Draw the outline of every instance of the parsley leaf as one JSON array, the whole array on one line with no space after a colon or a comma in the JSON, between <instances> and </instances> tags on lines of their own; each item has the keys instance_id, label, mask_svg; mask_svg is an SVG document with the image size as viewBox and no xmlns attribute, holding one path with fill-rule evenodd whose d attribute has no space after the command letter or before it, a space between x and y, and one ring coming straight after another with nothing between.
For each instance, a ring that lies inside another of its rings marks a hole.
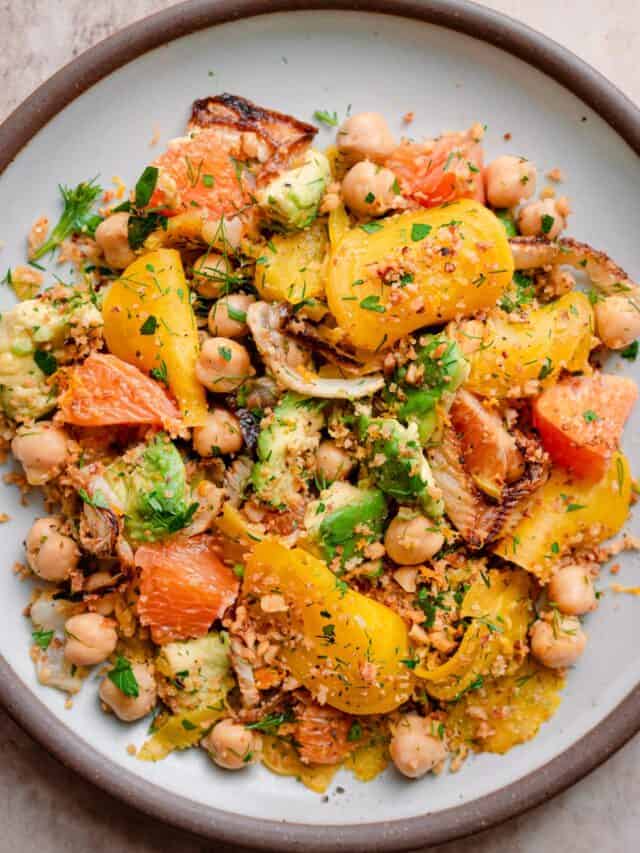
<instances>
[{"instance_id":1,"label":"parsley leaf","mask_svg":"<svg viewBox=\"0 0 640 853\"><path fill-rule=\"evenodd\" d=\"M280 713L272 713L267 715L257 722L245 725L245 729L256 730L266 733L276 733L281 725L285 723L294 721L295 718L292 709L288 709Z\"/></svg>"},{"instance_id":2,"label":"parsley leaf","mask_svg":"<svg viewBox=\"0 0 640 853\"><path fill-rule=\"evenodd\" d=\"M555 221L554 217L548 214L544 214L541 218L541 229L544 234L549 234L553 226Z\"/></svg>"},{"instance_id":3,"label":"parsley leaf","mask_svg":"<svg viewBox=\"0 0 640 853\"><path fill-rule=\"evenodd\" d=\"M359 304L362 309L379 313L385 313L386 310L384 306L380 304L380 297L376 294L371 294L363 299Z\"/></svg>"},{"instance_id":4,"label":"parsley leaf","mask_svg":"<svg viewBox=\"0 0 640 853\"><path fill-rule=\"evenodd\" d=\"M313 115L316 120L329 126L334 127L338 125L338 117L337 112L329 112L325 110L316 110Z\"/></svg>"},{"instance_id":5,"label":"parsley leaf","mask_svg":"<svg viewBox=\"0 0 640 853\"><path fill-rule=\"evenodd\" d=\"M620 353L621 357L626 359L630 361L635 361L638 355L639 348L639 344L638 340L635 340L624 349Z\"/></svg>"},{"instance_id":6,"label":"parsley leaf","mask_svg":"<svg viewBox=\"0 0 640 853\"><path fill-rule=\"evenodd\" d=\"M144 336L153 335L158 327L158 321L154 315L149 315L139 329L139 333Z\"/></svg>"},{"instance_id":7,"label":"parsley leaf","mask_svg":"<svg viewBox=\"0 0 640 853\"><path fill-rule=\"evenodd\" d=\"M53 638L54 634L54 630L37 630L32 632L32 637L36 645L41 649L46 651L48 648Z\"/></svg>"},{"instance_id":8,"label":"parsley leaf","mask_svg":"<svg viewBox=\"0 0 640 853\"><path fill-rule=\"evenodd\" d=\"M166 362L163 359L159 367L155 367L150 370L150 376L156 380L168 386L168 374Z\"/></svg>"},{"instance_id":9,"label":"parsley leaf","mask_svg":"<svg viewBox=\"0 0 640 853\"><path fill-rule=\"evenodd\" d=\"M369 234L372 234L378 232L384 228L379 222L373 221L372 222L366 223L359 226L362 230Z\"/></svg>"},{"instance_id":10,"label":"parsley leaf","mask_svg":"<svg viewBox=\"0 0 640 853\"><path fill-rule=\"evenodd\" d=\"M428 236L432 229L432 226L428 224L418 223L413 223L411 230L411 240L415 242L421 241Z\"/></svg>"},{"instance_id":11,"label":"parsley leaf","mask_svg":"<svg viewBox=\"0 0 640 853\"><path fill-rule=\"evenodd\" d=\"M356 720L352 722L351 726L347 735L347 742L354 742L360 740L362 737L363 732L361 723Z\"/></svg>"},{"instance_id":12,"label":"parsley leaf","mask_svg":"<svg viewBox=\"0 0 640 853\"><path fill-rule=\"evenodd\" d=\"M550 357L546 356L543 361L543 364L540 370L538 375L538 379L542 381L550 375L553 371L553 363Z\"/></svg>"},{"instance_id":13,"label":"parsley leaf","mask_svg":"<svg viewBox=\"0 0 640 853\"><path fill-rule=\"evenodd\" d=\"M156 187L159 171L157 167L153 166L147 166L138 180L135 187L135 206L142 209L148 205Z\"/></svg>"},{"instance_id":14,"label":"parsley leaf","mask_svg":"<svg viewBox=\"0 0 640 853\"><path fill-rule=\"evenodd\" d=\"M130 662L122 656L117 656L114 668L107 673L107 676L112 682L125 696L138 698L139 694L139 686Z\"/></svg>"},{"instance_id":15,"label":"parsley leaf","mask_svg":"<svg viewBox=\"0 0 640 853\"><path fill-rule=\"evenodd\" d=\"M49 352L41 350L36 350L33 357L36 364L45 375L49 376L56 372L58 368L57 360L54 355Z\"/></svg>"},{"instance_id":16,"label":"parsley leaf","mask_svg":"<svg viewBox=\"0 0 640 853\"><path fill-rule=\"evenodd\" d=\"M583 413L583 417L586 423L592 423L600 419L598 414L592 410L585 410Z\"/></svg>"}]
</instances>

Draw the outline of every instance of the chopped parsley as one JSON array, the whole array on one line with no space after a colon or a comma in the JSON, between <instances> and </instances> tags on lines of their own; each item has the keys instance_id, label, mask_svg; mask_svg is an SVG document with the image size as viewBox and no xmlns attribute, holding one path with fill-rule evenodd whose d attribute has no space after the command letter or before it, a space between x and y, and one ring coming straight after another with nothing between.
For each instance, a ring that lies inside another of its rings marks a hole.
<instances>
[{"instance_id":1,"label":"chopped parsley","mask_svg":"<svg viewBox=\"0 0 640 853\"><path fill-rule=\"evenodd\" d=\"M362 309L379 313L385 313L386 309L380 302L380 297L376 294L370 294L370 295L361 300L359 304Z\"/></svg>"},{"instance_id":2,"label":"chopped parsley","mask_svg":"<svg viewBox=\"0 0 640 853\"><path fill-rule=\"evenodd\" d=\"M360 228L368 234L372 234L378 232L384 228L379 222L373 221L372 222L366 223L359 226Z\"/></svg>"},{"instance_id":3,"label":"chopped parsley","mask_svg":"<svg viewBox=\"0 0 640 853\"><path fill-rule=\"evenodd\" d=\"M639 344L638 340L635 340L620 352L621 357L630 361L635 361L638 355L639 348Z\"/></svg>"},{"instance_id":4,"label":"chopped parsley","mask_svg":"<svg viewBox=\"0 0 640 853\"><path fill-rule=\"evenodd\" d=\"M585 410L583 413L583 417L586 423L592 423L601 419L598 414L592 410Z\"/></svg>"},{"instance_id":5,"label":"chopped parsley","mask_svg":"<svg viewBox=\"0 0 640 853\"><path fill-rule=\"evenodd\" d=\"M150 372L151 377L160 382L168 386L168 374L166 362L162 359L160 366L152 368Z\"/></svg>"},{"instance_id":6,"label":"chopped parsley","mask_svg":"<svg viewBox=\"0 0 640 853\"><path fill-rule=\"evenodd\" d=\"M158 327L159 323L154 315L149 315L139 329L139 333L144 336L148 336L153 335L156 331Z\"/></svg>"},{"instance_id":7,"label":"chopped parsley","mask_svg":"<svg viewBox=\"0 0 640 853\"><path fill-rule=\"evenodd\" d=\"M232 355L230 348L223 346L218 346L218 354L222 357L224 361L229 362L231 361Z\"/></svg>"},{"instance_id":8,"label":"chopped parsley","mask_svg":"<svg viewBox=\"0 0 640 853\"><path fill-rule=\"evenodd\" d=\"M292 710L288 709L280 713L272 713L267 715L260 720L254 723L248 724L244 727L250 730L257 730L269 734L277 733L278 730L283 723L293 722L295 718Z\"/></svg>"},{"instance_id":9,"label":"chopped parsley","mask_svg":"<svg viewBox=\"0 0 640 853\"><path fill-rule=\"evenodd\" d=\"M543 363L538 375L538 379L541 381L548 377L553 371L553 363L550 357L546 356L543 361Z\"/></svg>"},{"instance_id":10,"label":"chopped parsley","mask_svg":"<svg viewBox=\"0 0 640 853\"><path fill-rule=\"evenodd\" d=\"M411 240L415 242L421 241L428 236L432 229L431 225L423 223L413 223L411 230Z\"/></svg>"},{"instance_id":11,"label":"chopped parsley","mask_svg":"<svg viewBox=\"0 0 640 853\"><path fill-rule=\"evenodd\" d=\"M541 218L541 229L544 234L549 234L553 226L555 221L554 217L548 214L544 214Z\"/></svg>"},{"instance_id":12,"label":"chopped parsley","mask_svg":"<svg viewBox=\"0 0 640 853\"><path fill-rule=\"evenodd\" d=\"M347 741L352 742L359 741L362 737L363 732L361 723L356 720L352 723L347 736Z\"/></svg>"},{"instance_id":13,"label":"chopped parsley","mask_svg":"<svg viewBox=\"0 0 640 853\"><path fill-rule=\"evenodd\" d=\"M41 649L46 651L48 648L53 638L54 634L53 630L37 630L32 633L32 637L36 645Z\"/></svg>"},{"instance_id":14,"label":"chopped parsley","mask_svg":"<svg viewBox=\"0 0 640 853\"><path fill-rule=\"evenodd\" d=\"M135 206L138 208L143 208L147 206L150 201L157 184L159 171L157 167L151 166L147 166L138 180L135 187Z\"/></svg>"},{"instance_id":15,"label":"chopped parsley","mask_svg":"<svg viewBox=\"0 0 640 853\"><path fill-rule=\"evenodd\" d=\"M58 368L57 358L49 352L41 350L36 350L33 357L36 364L45 375L49 376L56 372Z\"/></svg>"},{"instance_id":16,"label":"chopped parsley","mask_svg":"<svg viewBox=\"0 0 640 853\"><path fill-rule=\"evenodd\" d=\"M316 110L313 115L314 119L328 126L333 127L338 126L338 117L337 112L331 112L324 110Z\"/></svg>"},{"instance_id":17,"label":"chopped parsley","mask_svg":"<svg viewBox=\"0 0 640 853\"><path fill-rule=\"evenodd\" d=\"M122 656L118 656L113 669L108 672L107 676L124 695L130 697L139 697L139 686L130 662Z\"/></svg>"},{"instance_id":18,"label":"chopped parsley","mask_svg":"<svg viewBox=\"0 0 640 853\"><path fill-rule=\"evenodd\" d=\"M365 197L364 201L368 204L372 204L375 200L375 195L370 190Z\"/></svg>"}]
</instances>

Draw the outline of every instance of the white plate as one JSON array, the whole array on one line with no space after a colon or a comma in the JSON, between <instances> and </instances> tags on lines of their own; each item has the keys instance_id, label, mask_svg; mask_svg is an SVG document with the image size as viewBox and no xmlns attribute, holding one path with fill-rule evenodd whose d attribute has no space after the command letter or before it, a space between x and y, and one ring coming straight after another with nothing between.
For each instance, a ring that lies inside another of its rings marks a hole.
<instances>
[{"instance_id":1,"label":"white plate","mask_svg":"<svg viewBox=\"0 0 640 853\"><path fill-rule=\"evenodd\" d=\"M98 175L104 187L117 175L130 185L170 138L182 133L192 99L227 91L310 121L314 110L378 110L388 117L395 133L418 136L487 122L486 159L506 152L526 155L537 163L543 186L545 172L558 165L568 177L561 190L569 195L575 212L570 218L570 235L605 250L632 275L640 276L640 247L634 227L640 220L640 171L636 155L601 118L562 86L513 56L473 38L419 21L365 13L313 11L255 17L196 32L143 55L102 80L66 107L34 137L0 178L0 209L4 210L2 263L5 267L24 262L25 236L32 222L43 213L57 219L56 183L71 184ZM13 562L22 559L21 543L35 514L35 507L21 508L16 489L2 485L2 509L11 513L12 521L0 527L0 535L5 571L0 573L0 598L3 603L0 650L14 674L56 718L72 729L79 741L127 772L207 809L211 807L239 815L281 821L352 826L437 813L488 795L543 767L602 721L640 681L638 601L608 592L610 578L605 571L599 584L605 594L598 612L587 619L588 650L570 676L559 712L534 740L503 757L486 755L470 760L460 772L409 784L391 771L366 786L341 771L325 800L291 779L278 778L259 767L237 774L221 772L196 749L152 765L128 756L126 745L144 741L147 722L125 727L99 711L94 678L66 711L63 695L38 685L29 655L30 625L22 614L31 588L10 571ZM639 412L626 429L625 448L637 470ZM623 555L620 583L638 584L638 557ZM612 370L637 374L633 365L613 359ZM322 128L317 139L322 146L333 141L333 132ZM409 129L400 120L408 110L416 114ZM162 143L150 149L150 140L159 126ZM7 288L0 295L2 308L13 301ZM64 279L69 273L63 266L54 271ZM639 532L636 518L628 529Z\"/></svg>"}]
</instances>

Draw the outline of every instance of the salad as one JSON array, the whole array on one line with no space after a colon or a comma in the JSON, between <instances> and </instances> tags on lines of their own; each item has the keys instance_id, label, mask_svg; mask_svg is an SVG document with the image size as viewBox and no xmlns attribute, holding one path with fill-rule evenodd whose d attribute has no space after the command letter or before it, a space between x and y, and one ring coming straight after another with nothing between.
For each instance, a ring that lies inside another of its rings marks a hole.
<instances>
[{"instance_id":1,"label":"salad","mask_svg":"<svg viewBox=\"0 0 640 853\"><path fill-rule=\"evenodd\" d=\"M27 612L32 632L31 654L40 683L73 695L96 685L102 709L128 724L148 717L148 731L130 751L141 760L161 760L176 750L200 747L221 769L246 771L257 762L323 792L340 766L369 781L391 764L409 779L459 768L470 751L503 753L534 737L560 704L565 677L588 645L583 623L598 606L597 575L611 554L637 545L630 536L605 545L625 524L635 491L629 465L618 444L638 393L634 381L599 367L608 349L635 360L640 332L639 287L606 254L565 235L570 202L557 194L558 169L536 199L537 167L524 157L505 155L483 164L483 126L424 140L395 139L382 115L315 113L316 120L336 129L335 143L324 152L313 145L317 127L225 93L194 102L186 132L145 168L134 187L105 190L94 180L61 189L63 208L59 223L38 219L28 236L28 262L4 276L20 301L0 317L0 399L2 439L20 466L10 478L24 492L40 489L48 515L35 521L26 538L23 576L36 578ZM53 274L52 261L74 265L72 283Z\"/></svg>"}]
</instances>

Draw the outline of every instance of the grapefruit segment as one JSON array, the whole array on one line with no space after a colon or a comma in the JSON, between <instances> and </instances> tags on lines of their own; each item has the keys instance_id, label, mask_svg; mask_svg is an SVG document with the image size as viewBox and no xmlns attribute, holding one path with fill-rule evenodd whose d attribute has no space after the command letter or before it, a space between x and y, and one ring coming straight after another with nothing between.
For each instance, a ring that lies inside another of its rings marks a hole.
<instances>
[{"instance_id":1,"label":"grapefruit segment","mask_svg":"<svg viewBox=\"0 0 640 853\"><path fill-rule=\"evenodd\" d=\"M142 624L150 627L153 641L158 645L178 640L201 637L207 634L212 622L221 616L236 598L240 582L231 569L222 563L213 548L213 537L203 534L191 537L178 536L171 539L139 547L135 554L135 562L140 571L140 597L138 603L138 614Z\"/></svg>"},{"instance_id":2,"label":"grapefruit segment","mask_svg":"<svg viewBox=\"0 0 640 853\"><path fill-rule=\"evenodd\" d=\"M112 355L95 353L69 371L69 384L58 403L63 422L83 427L94 427L129 424L150 424L172 430L180 423L180 412L158 384L135 367Z\"/></svg>"},{"instance_id":3,"label":"grapefruit segment","mask_svg":"<svg viewBox=\"0 0 640 853\"><path fill-rule=\"evenodd\" d=\"M402 142L388 158L385 165L394 172L398 179L402 195L415 201L423 207L433 207L462 198L473 198L483 203L484 197L482 173L483 159L482 147L470 132L448 134L431 143Z\"/></svg>"},{"instance_id":4,"label":"grapefruit segment","mask_svg":"<svg viewBox=\"0 0 640 853\"><path fill-rule=\"evenodd\" d=\"M533 422L539 433L543 445L555 463L574 472L579 477L599 480L605 475L614 452L618 447L624 425L630 414L638 394L636 383L632 379L605 374L593 374L589 376L569 377L548 388L533 403Z\"/></svg>"}]
</instances>

